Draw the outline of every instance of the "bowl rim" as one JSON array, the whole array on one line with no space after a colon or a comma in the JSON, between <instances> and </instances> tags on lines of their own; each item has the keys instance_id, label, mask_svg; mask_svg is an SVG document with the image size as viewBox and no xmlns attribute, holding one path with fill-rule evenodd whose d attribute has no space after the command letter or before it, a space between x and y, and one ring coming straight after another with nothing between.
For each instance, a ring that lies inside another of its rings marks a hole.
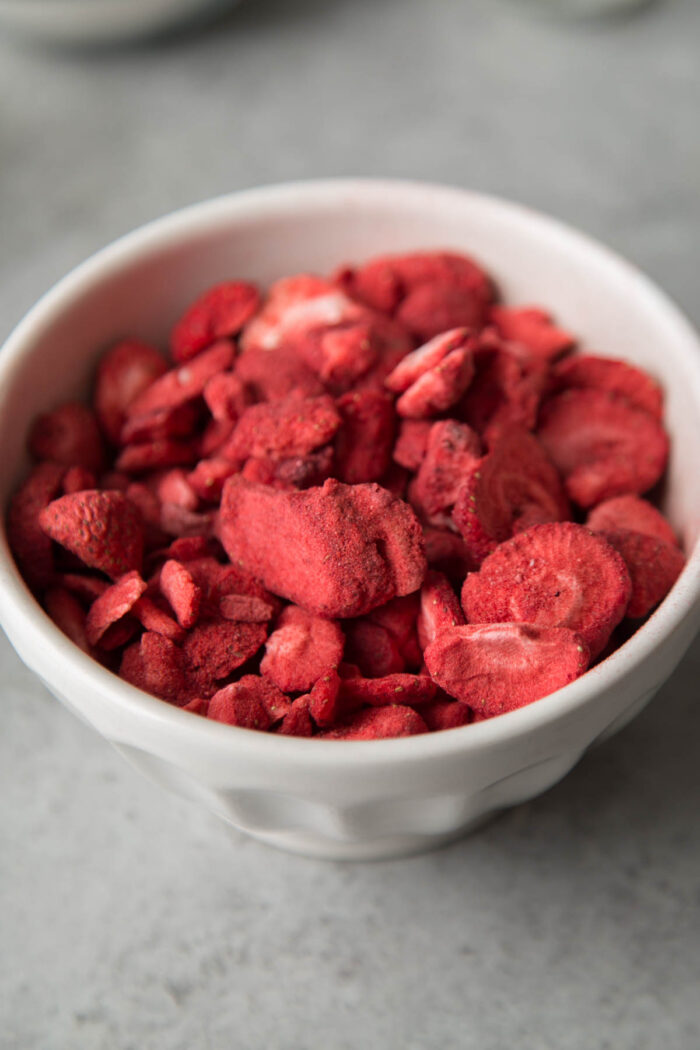
<instances>
[{"instance_id":1,"label":"bowl rim","mask_svg":"<svg viewBox=\"0 0 700 1050\"><path fill-rule=\"evenodd\" d=\"M28 635L53 668L52 680L71 679L82 688L99 693L100 701L187 742L191 749L199 745L224 753L239 753L311 767L371 767L389 762L403 764L483 750L525 736L578 711L599 692L614 687L700 607L700 538L673 588L647 622L605 660L563 688L515 711L447 731L371 741L323 741L253 731L197 717L125 682L75 646L43 611L20 576L7 544L3 516L0 531L0 624L13 623L8 635ZM224 218L229 222L296 213L300 206L314 210L333 209L361 196L360 204L390 202L416 209L466 205L488 211L497 219L529 226L537 235L585 253L602 269L644 297L681 347L700 415L700 340L691 325L672 300L641 271L601 243L562 222L520 204L494 196L440 184L401 179L337 178L283 183L229 193L179 209L140 226L107 245L76 266L39 299L9 335L0 352L0 412L15 371L38 337L53 324L73 298L119 273L148 250L165 250L195 229L200 237Z\"/></svg>"}]
</instances>

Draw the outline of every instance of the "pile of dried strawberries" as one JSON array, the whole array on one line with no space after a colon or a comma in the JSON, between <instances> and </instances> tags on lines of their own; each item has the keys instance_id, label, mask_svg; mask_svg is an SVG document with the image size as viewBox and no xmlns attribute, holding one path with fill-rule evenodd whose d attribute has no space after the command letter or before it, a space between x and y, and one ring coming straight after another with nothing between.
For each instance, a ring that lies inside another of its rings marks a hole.
<instances>
[{"instance_id":1,"label":"pile of dried strawberries","mask_svg":"<svg viewBox=\"0 0 700 1050\"><path fill-rule=\"evenodd\" d=\"M122 341L104 354L97 369L92 406L69 402L35 420L28 444L37 465L11 501L7 524L12 550L25 579L51 617L75 644L132 684L201 716L257 730L336 739L374 739L457 727L521 707L570 682L622 642L666 594L685 563L673 531L659 511L641 496L660 482L668 456L660 387L649 375L623 362L572 352L575 340L542 309L502 306L489 276L470 259L443 251L377 258L357 268L345 267L328 279L303 274L279 280L266 294L238 279L211 288L188 309L171 332L171 366L158 349L137 340Z\"/></svg>"}]
</instances>

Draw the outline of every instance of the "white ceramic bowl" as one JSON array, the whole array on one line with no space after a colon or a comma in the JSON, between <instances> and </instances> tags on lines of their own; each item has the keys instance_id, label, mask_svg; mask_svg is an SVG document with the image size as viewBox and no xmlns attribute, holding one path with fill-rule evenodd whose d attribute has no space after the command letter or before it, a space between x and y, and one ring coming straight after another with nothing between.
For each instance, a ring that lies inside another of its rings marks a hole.
<instances>
[{"instance_id":1,"label":"white ceramic bowl","mask_svg":"<svg viewBox=\"0 0 700 1050\"><path fill-rule=\"evenodd\" d=\"M230 823L270 843L307 854L332 858L374 858L425 849L459 835L496 811L538 795L565 775L591 745L623 725L647 703L681 658L700 625L700 477L696 463L700 439L700 346L692 330L668 299L635 269L583 236L521 207L464 191L410 183L374 181L331 181L282 186L241 193L192 207L131 233L78 267L40 301L12 334L0 356L0 496L4 503L26 468L25 437L32 417L65 398L84 393L99 350L127 333L162 341L184 305L209 284L231 274L265 282L302 269L325 272L342 260L360 260L375 253L441 246L471 253L493 273L509 302L543 302L594 350L637 362L662 378L667 392L667 420L674 439L666 509L683 537L690 561L668 598L629 642L579 680L528 707L483 723L434 734L386 741L346 742L283 738L206 721L141 692L100 667L70 643L43 613L22 582L2 536L0 543L0 619L16 651L60 700L91 724L140 769L181 796L197 799Z\"/></svg>"}]
</instances>

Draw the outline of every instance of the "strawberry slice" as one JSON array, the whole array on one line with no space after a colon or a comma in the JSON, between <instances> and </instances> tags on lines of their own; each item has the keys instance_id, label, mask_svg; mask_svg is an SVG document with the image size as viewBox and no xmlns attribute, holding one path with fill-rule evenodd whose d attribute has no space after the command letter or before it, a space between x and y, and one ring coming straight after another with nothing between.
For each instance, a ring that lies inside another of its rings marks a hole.
<instances>
[{"instance_id":1,"label":"strawberry slice","mask_svg":"<svg viewBox=\"0 0 700 1050\"><path fill-rule=\"evenodd\" d=\"M115 345L102 357L97 373L94 395L94 408L103 432L113 445L118 445L129 405L149 386L167 370L167 364L162 354L155 347L137 340L126 340Z\"/></svg>"},{"instance_id":2,"label":"strawberry slice","mask_svg":"<svg viewBox=\"0 0 700 1050\"><path fill-rule=\"evenodd\" d=\"M223 339L215 343L192 360L168 371L156 379L128 406L127 416L131 418L143 416L165 409L173 410L200 396L209 382L213 377L231 366L234 354L234 347L230 341Z\"/></svg>"},{"instance_id":3,"label":"strawberry slice","mask_svg":"<svg viewBox=\"0 0 700 1050\"><path fill-rule=\"evenodd\" d=\"M579 354L557 364L553 371L554 389L587 388L603 390L624 397L632 404L648 412L658 420L662 420L663 410L663 393L659 384L646 372L623 361L586 354Z\"/></svg>"},{"instance_id":4,"label":"strawberry slice","mask_svg":"<svg viewBox=\"0 0 700 1050\"><path fill-rule=\"evenodd\" d=\"M49 537L73 553L89 567L100 570L115 579L132 570L140 571L143 557L144 531L141 516L135 505L123 494L114 490L106 491L89 490L64 496L48 504L39 514L39 525Z\"/></svg>"},{"instance_id":5,"label":"strawberry slice","mask_svg":"<svg viewBox=\"0 0 700 1050\"><path fill-rule=\"evenodd\" d=\"M651 488L662 476L668 459L669 441L663 426L649 413L630 404L628 400L604 390L592 389L570 389L550 399L542 408L538 437L565 480L565 487L570 498L585 509L605 499L629 493L642 494Z\"/></svg>"},{"instance_id":6,"label":"strawberry slice","mask_svg":"<svg viewBox=\"0 0 700 1050\"><path fill-rule=\"evenodd\" d=\"M177 323L172 331L170 344L173 360L183 362L192 358L218 339L235 336L254 315L260 306L261 298L258 289L253 285L243 281L228 281L210 288L191 305Z\"/></svg>"},{"instance_id":7,"label":"strawberry slice","mask_svg":"<svg viewBox=\"0 0 700 1050\"><path fill-rule=\"evenodd\" d=\"M344 483L355 484L380 480L390 465L395 428L395 417L392 399L383 391L366 389L347 393L336 400L336 407L342 419L342 426L335 440L335 476Z\"/></svg>"},{"instance_id":8,"label":"strawberry slice","mask_svg":"<svg viewBox=\"0 0 700 1050\"><path fill-rule=\"evenodd\" d=\"M663 541L672 545L678 546L677 538L670 524L657 508L647 501L633 495L624 495L607 500L599 504L589 513L586 524L592 531L601 532L623 530L637 532Z\"/></svg>"},{"instance_id":9,"label":"strawberry slice","mask_svg":"<svg viewBox=\"0 0 700 1050\"><path fill-rule=\"evenodd\" d=\"M434 423L429 433L426 452L415 479L409 487L409 497L412 504L427 521L439 525L443 524L442 519L435 520L436 516L452 508L466 479L481 460L481 443L476 433L466 424L449 419Z\"/></svg>"},{"instance_id":10,"label":"strawberry slice","mask_svg":"<svg viewBox=\"0 0 700 1050\"><path fill-rule=\"evenodd\" d=\"M509 308L501 306L495 306L491 308L490 319L504 339L523 345L534 355L548 361L552 361L573 347L575 340L571 334L555 326L549 314L540 308L532 307Z\"/></svg>"},{"instance_id":11,"label":"strawberry slice","mask_svg":"<svg viewBox=\"0 0 700 1050\"><path fill-rule=\"evenodd\" d=\"M98 644L107 630L119 621L131 611L148 587L137 571L133 571L126 574L114 584L106 589L93 603L88 613L85 627L88 641L93 646Z\"/></svg>"},{"instance_id":12,"label":"strawberry slice","mask_svg":"<svg viewBox=\"0 0 700 1050\"><path fill-rule=\"evenodd\" d=\"M574 680L586 670L590 657L583 637L566 627L536 626L530 623L509 622L458 626L443 632L425 651L426 664L432 677L445 691L483 716L492 717L522 707L551 693Z\"/></svg>"},{"instance_id":13,"label":"strawberry slice","mask_svg":"<svg viewBox=\"0 0 700 1050\"><path fill-rule=\"evenodd\" d=\"M603 531L600 535L621 554L628 568L632 582L632 592L626 615L631 619L643 618L665 598L685 565L685 557L678 547L656 537L623 529Z\"/></svg>"},{"instance_id":14,"label":"strawberry slice","mask_svg":"<svg viewBox=\"0 0 700 1050\"><path fill-rule=\"evenodd\" d=\"M517 622L534 624L541 627L565 627L580 633L593 658L603 649L615 627L624 616L632 591L629 573L622 557L603 538L584 527L570 522L537 525L502 544L486 558L479 572L468 574L462 592L462 604L470 624Z\"/></svg>"},{"instance_id":15,"label":"strawberry slice","mask_svg":"<svg viewBox=\"0 0 700 1050\"><path fill-rule=\"evenodd\" d=\"M491 451L474 465L464 476L452 517L464 539L469 553L478 563L504 540L536 524L567 519L570 515L570 508L557 471L537 439L522 427L513 426L506 429L495 439Z\"/></svg>"},{"instance_id":16,"label":"strawberry slice","mask_svg":"<svg viewBox=\"0 0 700 1050\"><path fill-rule=\"evenodd\" d=\"M282 459L305 455L329 442L341 426L341 418L331 398L327 394L315 398L301 399L294 398L257 404L246 409L235 428L232 438L222 452L225 457L235 461L255 457L268 457Z\"/></svg>"},{"instance_id":17,"label":"strawberry slice","mask_svg":"<svg viewBox=\"0 0 700 1050\"><path fill-rule=\"evenodd\" d=\"M291 604L285 608L280 615L274 630L267 640L265 654L261 661L260 668L262 674L285 692L303 692L309 689L328 667L337 667L342 658L345 639L340 626L332 620L323 618Z\"/></svg>"},{"instance_id":18,"label":"strawberry slice","mask_svg":"<svg viewBox=\"0 0 700 1050\"><path fill-rule=\"evenodd\" d=\"M88 407L79 402L68 402L36 418L31 429L28 442L29 451L36 460L47 460L69 467L77 466L85 468L94 473L99 473L104 465L104 453L103 444L96 416Z\"/></svg>"},{"instance_id":19,"label":"strawberry slice","mask_svg":"<svg viewBox=\"0 0 700 1050\"><path fill-rule=\"evenodd\" d=\"M417 628L419 644L423 650L445 631L451 628L465 623L464 615L456 595L447 577L438 571L429 570L422 588L420 598L421 602Z\"/></svg>"},{"instance_id":20,"label":"strawberry slice","mask_svg":"<svg viewBox=\"0 0 700 1050\"><path fill-rule=\"evenodd\" d=\"M334 729L318 734L325 739L350 740L369 740L409 736L427 732L428 727L419 714L410 707L394 704L386 707L365 708L352 715Z\"/></svg>"},{"instance_id":21,"label":"strawberry slice","mask_svg":"<svg viewBox=\"0 0 700 1050\"><path fill-rule=\"evenodd\" d=\"M57 463L45 462L36 466L12 498L7 517L7 527L8 541L14 557L28 585L36 591L50 584L54 568L52 542L40 524L40 514L60 492L66 469Z\"/></svg>"}]
</instances>

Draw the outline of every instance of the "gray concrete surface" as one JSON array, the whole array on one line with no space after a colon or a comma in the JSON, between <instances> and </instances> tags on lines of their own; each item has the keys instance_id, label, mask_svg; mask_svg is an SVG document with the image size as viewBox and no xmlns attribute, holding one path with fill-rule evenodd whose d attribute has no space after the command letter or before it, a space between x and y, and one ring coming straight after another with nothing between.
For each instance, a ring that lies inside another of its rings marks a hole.
<instances>
[{"instance_id":1,"label":"gray concrete surface","mask_svg":"<svg viewBox=\"0 0 700 1050\"><path fill-rule=\"evenodd\" d=\"M449 849L414 859L368 865L326 865L270 851L143 782L103 743L53 701L1 640L0 822L0 1047L23 1050L421 1049L696 1050L700 1043L700 762L700 643L647 711L619 736L592 754L557 788ZM125 50L72 53L30 49L0 35L0 334L5 334L44 289L93 250L150 217L227 190L303 176L371 173L428 178L500 193L553 213L602 238L646 269L700 322L697 285L700 264L699 5L693 0L660 1L628 20L570 22L545 16L535 0L252 0L205 32Z\"/></svg>"}]
</instances>

